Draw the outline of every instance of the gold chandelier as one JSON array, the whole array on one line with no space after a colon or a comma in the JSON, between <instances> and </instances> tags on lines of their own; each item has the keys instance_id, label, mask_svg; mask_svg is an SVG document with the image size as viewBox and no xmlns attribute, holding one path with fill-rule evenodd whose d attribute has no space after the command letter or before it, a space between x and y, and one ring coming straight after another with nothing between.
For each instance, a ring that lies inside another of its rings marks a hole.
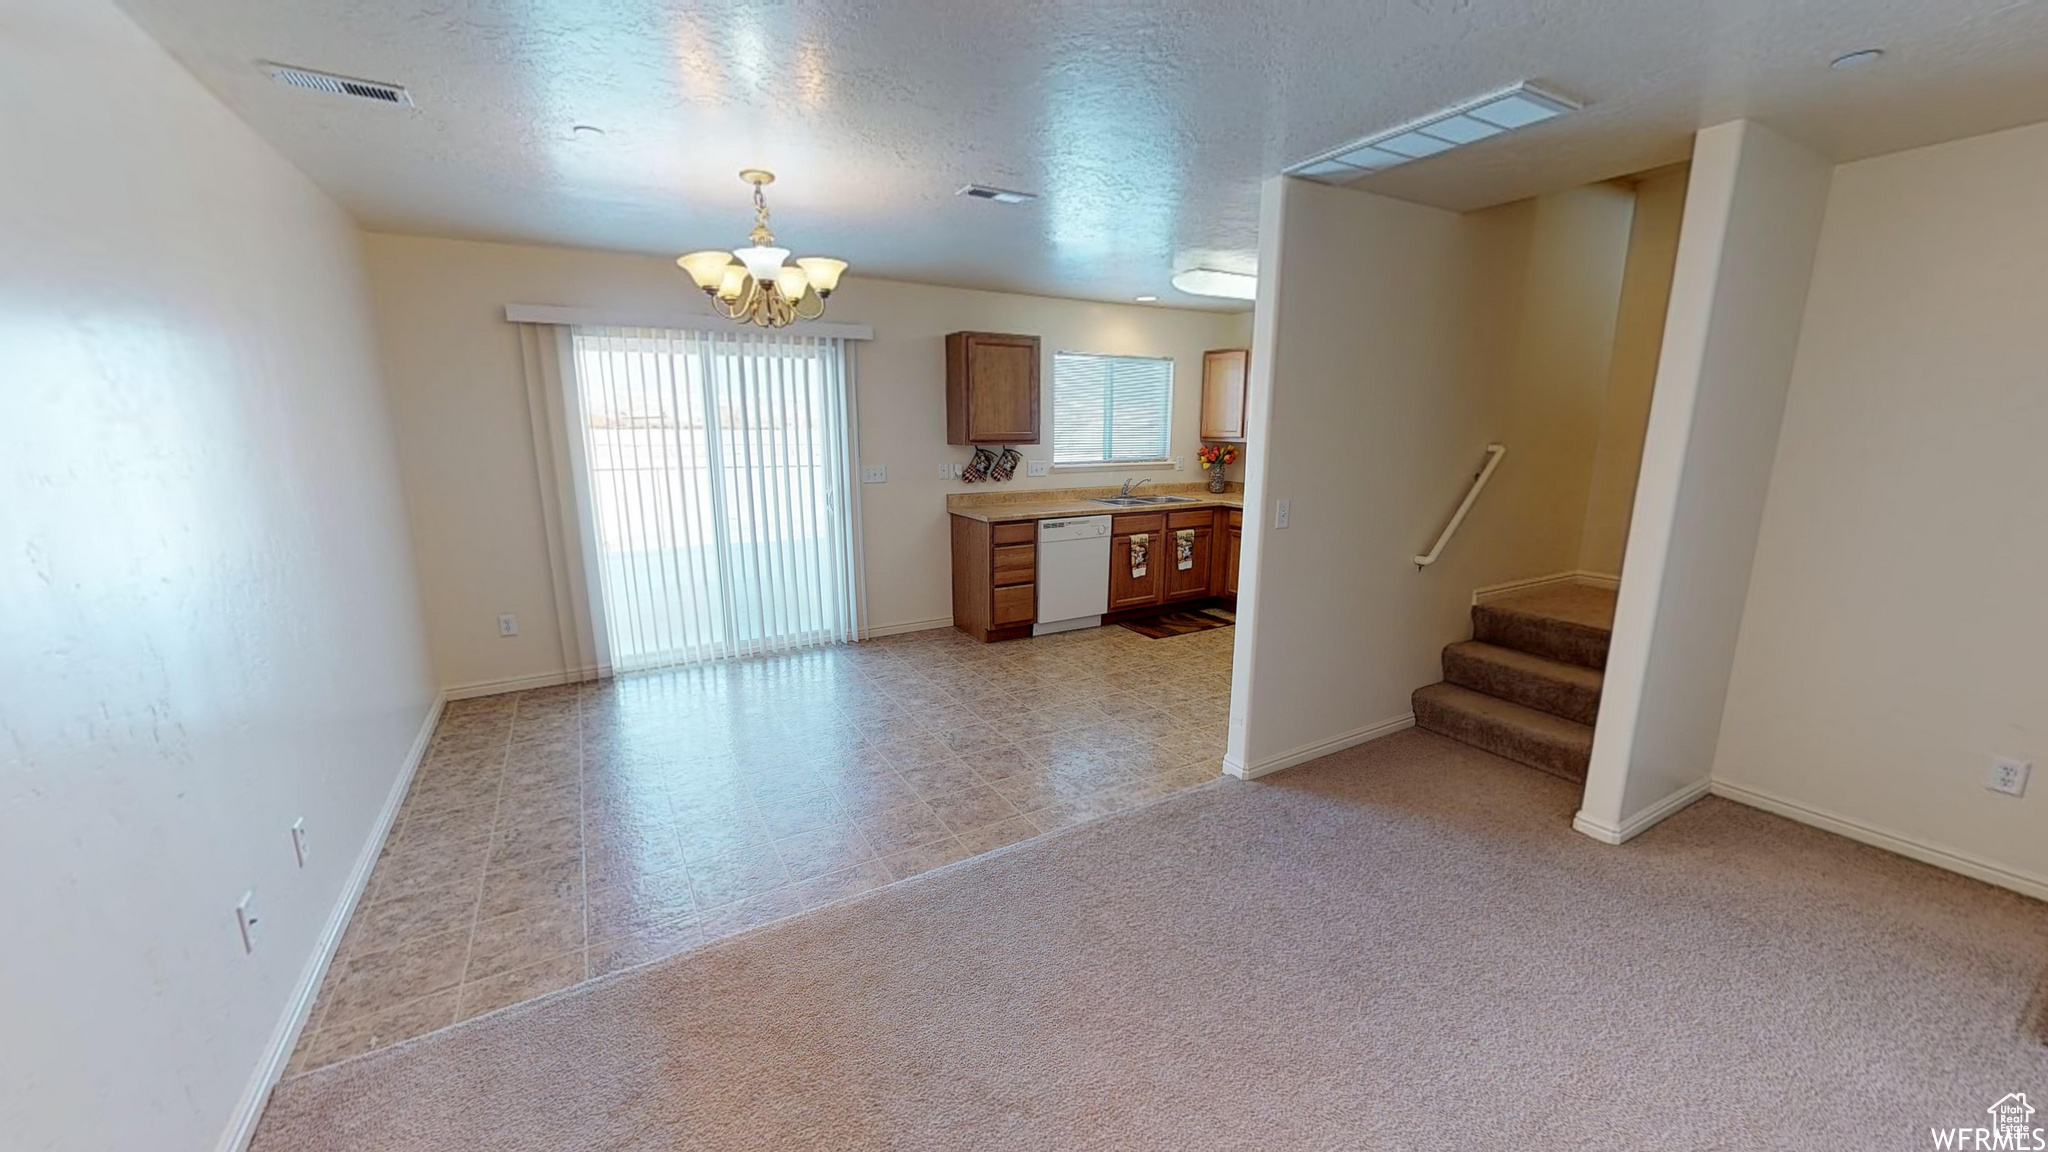
<instances>
[{"instance_id":1,"label":"gold chandelier","mask_svg":"<svg viewBox=\"0 0 2048 1152\"><path fill-rule=\"evenodd\" d=\"M730 320L777 329L799 320L813 320L824 314L826 298L832 294L848 263L831 257L804 257L786 265L790 250L774 246L763 189L776 178L770 172L749 168L738 175L752 186L756 221L750 234L751 246L731 252L713 250L696 252L678 257L677 262L710 298L715 310Z\"/></svg>"}]
</instances>

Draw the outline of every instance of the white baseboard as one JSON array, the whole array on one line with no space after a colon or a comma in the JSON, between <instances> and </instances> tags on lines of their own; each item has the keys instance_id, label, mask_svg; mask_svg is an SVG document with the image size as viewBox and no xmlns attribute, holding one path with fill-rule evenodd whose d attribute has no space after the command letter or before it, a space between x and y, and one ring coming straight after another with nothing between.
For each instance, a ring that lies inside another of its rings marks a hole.
<instances>
[{"instance_id":1,"label":"white baseboard","mask_svg":"<svg viewBox=\"0 0 2048 1152\"><path fill-rule=\"evenodd\" d=\"M1224 771L1241 779L1250 780L1329 755L1338 751L1413 727L1415 718L1411 712L1362 727L1246 765L1227 756L1223 763Z\"/></svg>"},{"instance_id":2,"label":"white baseboard","mask_svg":"<svg viewBox=\"0 0 2048 1152\"><path fill-rule=\"evenodd\" d=\"M606 670L595 666L576 669L476 682L448 687L443 692L443 699L453 701L581 682L600 678Z\"/></svg>"},{"instance_id":3,"label":"white baseboard","mask_svg":"<svg viewBox=\"0 0 2048 1152\"><path fill-rule=\"evenodd\" d=\"M243 1152L252 1139L270 1093L282 1075L306 1025L319 990L353 912L365 890L390 828L408 793L448 697L444 692L434 698L383 806L376 819L293 992L289 1003L217 1146L217 1152Z\"/></svg>"},{"instance_id":4,"label":"white baseboard","mask_svg":"<svg viewBox=\"0 0 2048 1152\"><path fill-rule=\"evenodd\" d=\"M868 627L863 635L864 640L952 627L954 623L952 616L948 617L894 624Z\"/></svg>"},{"instance_id":5,"label":"white baseboard","mask_svg":"<svg viewBox=\"0 0 2048 1152\"><path fill-rule=\"evenodd\" d=\"M1475 588L1471 600L1474 605L1482 604L1514 594L1552 585L1575 584L1617 590L1619 585L1619 576L1579 570L1571 570Z\"/></svg>"},{"instance_id":6,"label":"white baseboard","mask_svg":"<svg viewBox=\"0 0 2048 1152\"><path fill-rule=\"evenodd\" d=\"M2048 877L2017 870L1982 858L1932 844L1851 818L1725 780L1715 779L1710 790L1716 795L1916 860L2042 900L2048 900Z\"/></svg>"},{"instance_id":7,"label":"white baseboard","mask_svg":"<svg viewBox=\"0 0 2048 1152\"><path fill-rule=\"evenodd\" d=\"M1701 780L1676 792L1618 825L1589 816L1582 810L1574 816L1573 829L1612 846L1624 843L1708 794L1711 780Z\"/></svg>"}]
</instances>

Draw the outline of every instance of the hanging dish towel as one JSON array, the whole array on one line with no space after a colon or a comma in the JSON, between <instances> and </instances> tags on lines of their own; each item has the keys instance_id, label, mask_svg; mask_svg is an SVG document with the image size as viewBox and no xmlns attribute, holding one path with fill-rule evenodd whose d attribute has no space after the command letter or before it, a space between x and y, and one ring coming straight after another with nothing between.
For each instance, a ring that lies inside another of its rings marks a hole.
<instances>
[{"instance_id":1,"label":"hanging dish towel","mask_svg":"<svg viewBox=\"0 0 2048 1152\"><path fill-rule=\"evenodd\" d=\"M1130 536L1129 550L1131 579L1141 579L1147 575L1147 560L1149 548L1149 534L1141 534Z\"/></svg>"},{"instance_id":2,"label":"hanging dish towel","mask_svg":"<svg viewBox=\"0 0 2048 1152\"><path fill-rule=\"evenodd\" d=\"M1192 569L1194 565L1194 548L1196 529L1177 529L1175 536L1177 569L1183 571Z\"/></svg>"}]
</instances>

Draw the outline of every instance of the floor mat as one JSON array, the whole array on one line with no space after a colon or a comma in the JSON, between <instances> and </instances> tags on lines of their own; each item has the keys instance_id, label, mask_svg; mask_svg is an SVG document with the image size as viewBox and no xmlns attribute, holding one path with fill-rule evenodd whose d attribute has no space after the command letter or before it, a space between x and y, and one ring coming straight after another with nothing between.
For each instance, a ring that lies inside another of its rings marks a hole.
<instances>
[{"instance_id":1,"label":"floor mat","mask_svg":"<svg viewBox=\"0 0 2048 1152\"><path fill-rule=\"evenodd\" d=\"M1122 622L1123 627L1146 637L1156 639L1189 634L1234 625L1234 613L1223 609L1200 610L1172 612L1161 616Z\"/></svg>"}]
</instances>

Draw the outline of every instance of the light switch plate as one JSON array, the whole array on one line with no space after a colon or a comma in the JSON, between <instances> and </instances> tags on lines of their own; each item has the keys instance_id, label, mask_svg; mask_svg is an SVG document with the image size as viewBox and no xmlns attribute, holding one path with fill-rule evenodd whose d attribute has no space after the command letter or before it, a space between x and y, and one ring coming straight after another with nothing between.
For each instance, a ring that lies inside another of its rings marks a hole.
<instances>
[{"instance_id":1,"label":"light switch plate","mask_svg":"<svg viewBox=\"0 0 2048 1152\"><path fill-rule=\"evenodd\" d=\"M1290 517L1290 501L1285 499L1276 501L1275 520L1275 529L1285 529L1289 527Z\"/></svg>"},{"instance_id":2,"label":"light switch plate","mask_svg":"<svg viewBox=\"0 0 2048 1152\"><path fill-rule=\"evenodd\" d=\"M257 927L258 922L253 903L255 896L254 889L247 890L238 902L235 909L237 925L245 953L252 953L258 941Z\"/></svg>"},{"instance_id":3,"label":"light switch plate","mask_svg":"<svg viewBox=\"0 0 2048 1152\"><path fill-rule=\"evenodd\" d=\"M1049 474L1049 461L1043 460L1027 460L1026 465L1026 476L1045 476Z\"/></svg>"},{"instance_id":4,"label":"light switch plate","mask_svg":"<svg viewBox=\"0 0 2048 1152\"><path fill-rule=\"evenodd\" d=\"M880 465L865 465L862 469L862 482L868 484L887 483L887 467Z\"/></svg>"},{"instance_id":5,"label":"light switch plate","mask_svg":"<svg viewBox=\"0 0 2048 1152\"><path fill-rule=\"evenodd\" d=\"M519 629L516 615L507 613L498 616L499 636L504 637L513 637L519 635Z\"/></svg>"},{"instance_id":6,"label":"light switch plate","mask_svg":"<svg viewBox=\"0 0 2048 1152\"><path fill-rule=\"evenodd\" d=\"M291 836L298 867L305 868L310 854L310 843L305 818L300 816L291 826Z\"/></svg>"}]
</instances>

